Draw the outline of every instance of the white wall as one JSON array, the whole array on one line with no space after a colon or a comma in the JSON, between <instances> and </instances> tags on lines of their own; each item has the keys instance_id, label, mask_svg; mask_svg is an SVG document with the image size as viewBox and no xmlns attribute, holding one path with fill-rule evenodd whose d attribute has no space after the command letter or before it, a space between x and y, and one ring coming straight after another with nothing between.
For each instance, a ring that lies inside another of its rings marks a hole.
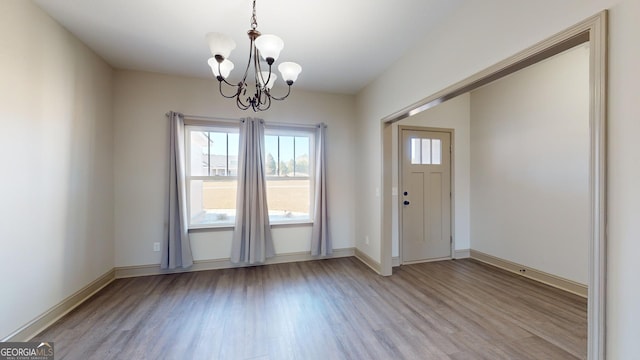
<instances>
[{"instance_id":1,"label":"white wall","mask_svg":"<svg viewBox=\"0 0 640 360\"><path fill-rule=\"evenodd\" d=\"M625 359L640 358L640 349L637 345L637 335L640 331L640 285L634 272L640 247L638 236L640 232L640 189L637 185L640 179L640 143L636 140L640 129L640 92L636 90L640 81L640 42L636 40L640 29L640 0L574 0L564 1L544 0L527 2L506 0L492 0L490 7L486 2L470 1L424 37L417 45L357 95L358 129L363 135L359 141L359 182L357 202L365 211L359 213L356 222L356 246L376 260L380 260L380 199L375 193L381 182L381 129L380 122L382 118L496 63L606 8L610 9L608 138L608 216L609 220L607 294L607 351L609 359ZM369 235L370 243L364 244L364 235Z\"/></svg>"},{"instance_id":2,"label":"white wall","mask_svg":"<svg viewBox=\"0 0 640 360\"><path fill-rule=\"evenodd\" d=\"M187 114L235 118L258 115L267 121L307 124L324 122L328 125L327 142L328 183L330 216L330 229L335 249L354 247L354 222L356 207L354 201L355 181L354 167L356 163L353 140L356 136L354 97L301 91L294 88L291 96L283 103L274 103L269 111L257 114L237 110L234 102L223 98L218 94L217 81L129 71L116 71L114 96L115 134L115 225L116 267L160 263L160 253L152 251L152 243L161 241L165 226L165 195L167 186L168 122L164 114L171 109ZM231 230L195 231L191 235L193 255L196 260L225 259L230 255ZM273 234L277 254L310 251L311 226L304 226L274 228Z\"/></svg>"},{"instance_id":3,"label":"white wall","mask_svg":"<svg viewBox=\"0 0 640 360\"><path fill-rule=\"evenodd\" d=\"M398 126L415 126L454 129L453 140L454 147L453 152L453 207L454 212L453 221L454 250L470 249L470 97L467 93L433 108L393 124L392 151L392 184L399 189L399 194L403 191L398 178L399 171L398 166ZM399 200L397 194L393 199L392 214L393 218L392 227L393 231L392 246L394 257L399 256L398 226L399 222Z\"/></svg>"},{"instance_id":4,"label":"white wall","mask_svg":"<svg viewBox=\"0 0 640 360\"><path fill-rule=\"evenodd\" d=\"M590 225L589 176L590 135L589 128L589 45L582 45L529 67L471 93L471 219L472 249L584 284L588 283Z\"/></svg>"},{"instance_id":5,"label":"white wall","mask_svg":"<svg viewBox=\"0 0 640 360\"><path fill-rule=\"evenodd\" d=\"M4 338L113 268L114 262L113 228L112 103L112 69L30 1L4 0L0 2L0 12L4 15L0 25L0 66L2 70L0 86L0 105L3 110L0 126L0 159L3 171L0 181L0 263L2 267L2 289L0 299L0 339Z\"/></svg>"}]
</instances>

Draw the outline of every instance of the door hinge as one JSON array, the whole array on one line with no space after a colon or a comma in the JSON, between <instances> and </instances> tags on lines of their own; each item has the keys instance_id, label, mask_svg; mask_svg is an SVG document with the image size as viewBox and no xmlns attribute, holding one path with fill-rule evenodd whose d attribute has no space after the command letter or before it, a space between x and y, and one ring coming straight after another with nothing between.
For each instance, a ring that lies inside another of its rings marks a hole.
<instances>
[{"instance_id":1,"label":"door hinge","mask_svg":"<svg viewBox=\"0 0 640 360\"><path fill-rule=\"evenodd\" d=\"M452 236L450 236L450 244L452 244L453 240L452 241Z\"/></svg>"}]
</instances>

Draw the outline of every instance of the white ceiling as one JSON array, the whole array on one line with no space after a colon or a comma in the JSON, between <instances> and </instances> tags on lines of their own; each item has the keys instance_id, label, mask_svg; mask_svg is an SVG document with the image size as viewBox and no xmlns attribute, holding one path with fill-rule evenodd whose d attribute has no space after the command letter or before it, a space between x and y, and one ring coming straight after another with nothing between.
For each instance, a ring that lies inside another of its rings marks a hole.
<instances>
[{"instance_id":1,"label":"white ceiling","mask_svg":"<svg viewBox=\"0 0 640 360\"><path fill-rule=\"evenodd\" d=\"M413 43L466 0L257 0L258 31L279 35L286 43L278 61L296 61L304 68L295 86L310 90L353 94L359 91L401 56ZM234 73L240 73L247 59L249 42L246 32L250 27L251 0L34 0L38 5L115 68L155 72L213 79L206 61L211 55L204 37L207 32L221 32L233 37L238 45L229 58L237 65Z\"/></svg>"}]
</instances>

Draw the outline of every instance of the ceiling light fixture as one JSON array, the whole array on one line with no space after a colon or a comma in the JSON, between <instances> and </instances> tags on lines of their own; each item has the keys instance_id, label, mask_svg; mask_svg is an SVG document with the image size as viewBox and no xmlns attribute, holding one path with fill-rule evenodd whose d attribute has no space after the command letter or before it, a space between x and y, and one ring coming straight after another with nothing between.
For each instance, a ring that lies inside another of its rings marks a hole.
<instances>
[{"instance_id":1,"label":"ceiling light fixture","mask_svg":"<svg viewBox=\"0 0 640 360\"><path fill-rule=\"evenodd\" d=\"M257 30L256 5L256 0L253 0L253 11L251 19L251 29L247 31L250 41L250 50L248 63L241 81L236 84L228 83L227 78L234 67L233 63L227 59L236 45L232 38L220 33L207 33L206 38L213 57L207 61L214 75L219 82L220 93L223 97L236 100L237 107L243 110L251 108L255 111L263 111L270 108L272 100L283 100L289 96L291 91L291 86L296 80L302 69L299 64L292 62L283 62L277 67L288 87L287 94L279 98L271 94L271 90L278 76L272 72L272 66L277 59L284 46L283 40L274 35L268 34L263 35ZM255 93L251 96L247 96L247 77L252 64L255 78ZM223 83L227 86L235 89L235 93L227 96L223 91ZM261 58L268 66L268 71L262 71Z\"/></svg>"}]
</instances>

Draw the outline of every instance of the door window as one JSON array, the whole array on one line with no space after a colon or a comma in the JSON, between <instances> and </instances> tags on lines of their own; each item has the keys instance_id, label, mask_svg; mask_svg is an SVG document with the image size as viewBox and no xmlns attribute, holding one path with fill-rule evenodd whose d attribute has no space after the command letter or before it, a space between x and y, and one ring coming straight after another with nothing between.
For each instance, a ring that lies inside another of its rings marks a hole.
<instances>
[{"instance_id":1,"label":"door window","mask_svg":"<svg viewBox=\"0 0 640 360\"><path fill-rule=\"evenodd\" d=\"M442 161L442 142L440 139L422 138L411 138L411 164L436 165L441 165Z\"/></svg>"}]
</instances>

